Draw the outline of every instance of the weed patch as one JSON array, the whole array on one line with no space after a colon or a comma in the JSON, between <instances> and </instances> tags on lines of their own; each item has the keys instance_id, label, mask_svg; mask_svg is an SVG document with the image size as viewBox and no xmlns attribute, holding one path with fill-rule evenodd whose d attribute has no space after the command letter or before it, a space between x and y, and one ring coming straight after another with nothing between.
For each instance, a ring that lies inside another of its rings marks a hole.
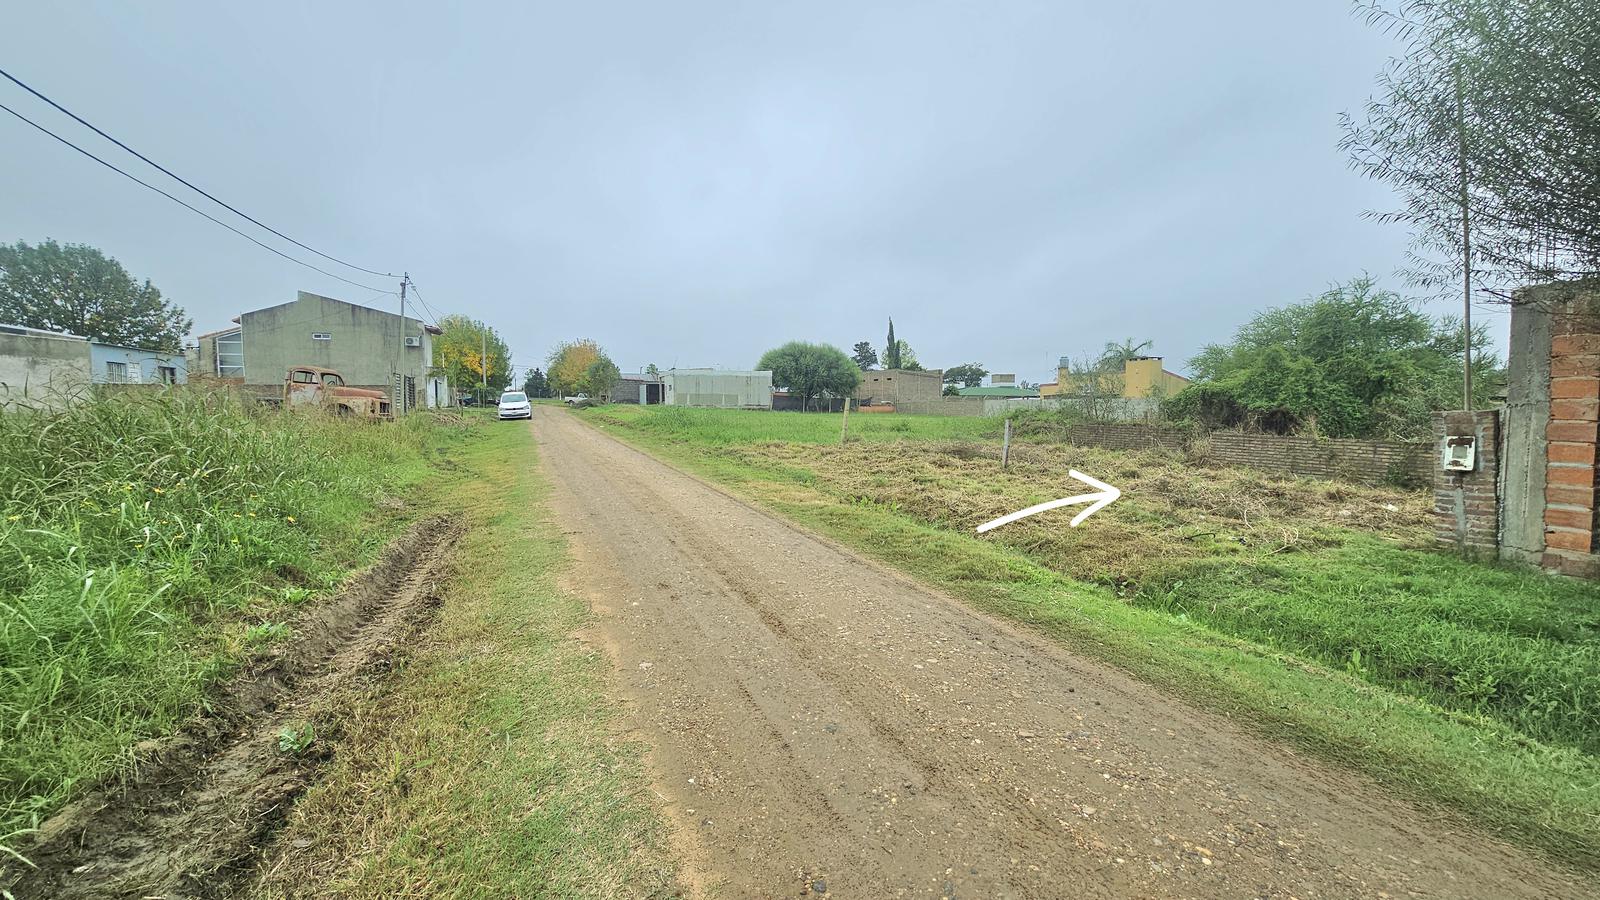
<instances>
[{"instance_id":1,"label":"weed patch","mask_svg":"<svg viewBox=\"0 0 1600 900\"><path fill-rule=\"evenodd\" d=\"M0 410L0 668L6 676L0 684L0 833L30 828L76 791L131 764L136 743L166 733L200 706L207 687L228 673L252 648L284 638L281 612L337 585L350 569L372 558L405 519L401 513L374 509L376 501L424 476L423 448L449 440L449 430L423 416L386 424L350 423L309 416L253 414L228 397L195 389L145 397L122 396L85 403L59 413Z\"/></svg>"}]
</instances>

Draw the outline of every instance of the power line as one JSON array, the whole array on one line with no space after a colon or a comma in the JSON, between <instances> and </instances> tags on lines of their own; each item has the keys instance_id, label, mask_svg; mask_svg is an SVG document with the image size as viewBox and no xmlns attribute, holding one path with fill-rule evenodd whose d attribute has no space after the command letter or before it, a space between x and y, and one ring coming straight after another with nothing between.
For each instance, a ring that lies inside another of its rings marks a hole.
<instances>
[{"instance_id":1,"label":"power line","mask_svg":"<svg viewBox=\"0 0 1600 900\"><path fill-rule=\"evenodd\" d=\"M441 317L426 302L421 296L420 291L415 282L408 278L407 280L417 301L430 317L434 326L439 327L438 322Z\"/></svg>"},{"instance_id":2,"label":"power line","mask_svg":"<svg viewBox=\"0 0 1600 900\"><path fill-rule=\"evenodd\" d=\"M261 222L215 196L133 149L4 70L0 68L0 74L20 87L92 131L182 184L230 211L263 229L322 258L368 274L386 277L394 277L392 273L373 270L353 264L315 249Z\"/></svg>"},{"instance_id":3,"label":"power line","mask_svg":"<svg viewBox=\"0 0 1600 900\"><path fill-rule=\"evenodd\" d=\"M353 281L334 274L309 263L295 258L222 221L164 190L148 183L71 142L0 102L0 109L74 150L144 187L155 192L224 228L285 259L339 281L370 291L383 291L383 289Z\"/></svg>"}]
</instances>

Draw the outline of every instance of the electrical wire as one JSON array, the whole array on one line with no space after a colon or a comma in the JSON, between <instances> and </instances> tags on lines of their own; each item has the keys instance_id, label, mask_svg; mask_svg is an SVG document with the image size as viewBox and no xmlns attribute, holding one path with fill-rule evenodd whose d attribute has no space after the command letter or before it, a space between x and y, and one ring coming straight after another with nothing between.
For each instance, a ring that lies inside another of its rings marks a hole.
<instances>
[{"instance_id":1,"label":"electrical wire","mask_svg":"<svg viewBox=\"0 0 1600 900\"><path fill-rule=\"evenodd\" d=\"M320 251L293 238L265 224L199 187L125 144L4 70L0 68L0 74L23 89L107 140L194 191L261 228L297 246L325 259L368 274L394 278L393 273L378 271L359 266Z\"/></svg>"},{"instance_id":2,"label":"electrical wire","mask_svg":"<svg viewBox=\"0 0 1600 900\"><path fill-rule=\"evenodd\" d=\"M199 209L174 195L139 178L71 142L0 102L0 109L70 148L144 187L159 194L220 226L285 259L339 281L370 291L388 291L339 276L299 259L293 257L265 243L237 228Z\"/></svg>"},{"instance_id":3,"label":"electrical wire","mask_svg":"<svg viewBox=\"0 0 1600 900\"><path fill-rule=\"evenodd\" d=\"M422 308L431 318L431 322L435 327L439 327L438 322L441 317L430 307L422 297L416 283L407 276L406 281L409 284L416 299Z\"/></svg>"}]
</instances>

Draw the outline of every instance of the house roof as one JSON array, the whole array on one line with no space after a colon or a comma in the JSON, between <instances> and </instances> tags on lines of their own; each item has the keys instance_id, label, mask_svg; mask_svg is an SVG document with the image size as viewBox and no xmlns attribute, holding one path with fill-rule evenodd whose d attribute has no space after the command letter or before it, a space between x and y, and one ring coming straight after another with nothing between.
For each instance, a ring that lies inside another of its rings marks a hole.
<instances>
[{"instance_id":1,"label":"house roof","mask_svg":"<svg viewBox=\"0 0 1600 900\"><path fill-rule=\"evenodd\" d=\"M983 386L979 387L961 388L957 391L959 396L968 397L1001 397L1010 398L1037 397L1040 393L1035 389L1027 389L1009 386Z\"/></svg>"},{"instance_id":2,"label":"house roof","mask_svg":"<svg viewBox=\"0 0 1600 900\"><path fill-rule=\"evenodd\" d=\"M27 336L54 338L88 342L88 338L63 331L55 331L24 326L0 323L0 331L12 334Z\"/></svg>"}]
</instances>

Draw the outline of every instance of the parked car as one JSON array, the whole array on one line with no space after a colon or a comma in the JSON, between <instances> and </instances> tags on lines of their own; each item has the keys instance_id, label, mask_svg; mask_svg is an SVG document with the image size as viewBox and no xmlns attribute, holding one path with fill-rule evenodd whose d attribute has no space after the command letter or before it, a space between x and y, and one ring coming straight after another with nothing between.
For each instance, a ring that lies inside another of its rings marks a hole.
<instances>
[{"instance_id":1,"label":"parked car","mask_svg":"<svg viewBox=\"0 0 1600 900\"><path fill-rule=\"evenodd\" d=\"M531 404L526 394L519 391L507 391L501 395L498 405L498 418L502 420L511 419L531 419Z\"/></svg>"},{"instance_id":2,"label":"parked car","mask_svg":"<svg viewBox=\"0 0 1600 900\"><path fill-rule=\"evenodd\" d=\"M564 397L563 401L566 405L575 406L589 402L590 397L585 393L580 393L576 395Z\"/></svg>"}]
</instances>

